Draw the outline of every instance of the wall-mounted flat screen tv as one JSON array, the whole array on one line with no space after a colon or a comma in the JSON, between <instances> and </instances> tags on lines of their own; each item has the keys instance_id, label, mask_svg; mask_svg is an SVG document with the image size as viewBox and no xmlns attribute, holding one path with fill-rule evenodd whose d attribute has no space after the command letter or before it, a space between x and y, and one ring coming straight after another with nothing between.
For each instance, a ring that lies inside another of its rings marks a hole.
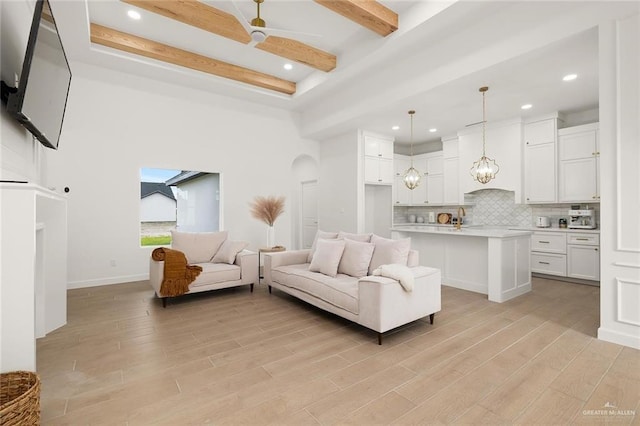
<instances>
[{"instance_id":1,"label":"wall-mounted flat screen tv","mask_svg":"<svg viewBox=\"0 0 640 426\"><path fill-rule=\"evenodd\" d=\"M37 0L19 83L16 91L9 94L7 102L7 112L13 116L42 143L49 148L57 149L62 128L71 78L71 72L48 0Z\"/></svg>"}]
</instances>

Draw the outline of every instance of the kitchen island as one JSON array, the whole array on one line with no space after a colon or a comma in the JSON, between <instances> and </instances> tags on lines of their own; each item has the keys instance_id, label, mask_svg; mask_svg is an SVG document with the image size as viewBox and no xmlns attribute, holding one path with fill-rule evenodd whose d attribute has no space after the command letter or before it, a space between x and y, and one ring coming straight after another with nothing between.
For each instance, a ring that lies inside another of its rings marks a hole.
<instances>
[{"instance_id":1,"label":"kitchen island","mask_svg":"<svg viewBox=\"0 0 640 426\"><path fill-rule=\"evenodd\" d=\"M531 231L523 230L510 230L505 228L465 227L459 230L452 226L397 225L390 229L394 239L411 237L411 247L419 251L421 265L440 269L442 274L442 283L445 285L488 295L490 301L503 302L531 291L531 264L530 259Z\"/></svg>"}]
</instances>

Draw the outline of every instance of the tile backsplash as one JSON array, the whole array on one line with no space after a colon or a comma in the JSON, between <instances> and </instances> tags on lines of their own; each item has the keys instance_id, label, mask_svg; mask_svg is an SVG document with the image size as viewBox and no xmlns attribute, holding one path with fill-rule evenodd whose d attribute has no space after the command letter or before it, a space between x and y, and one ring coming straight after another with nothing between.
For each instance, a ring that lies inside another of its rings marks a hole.
<instances>
[{"instance_id":1,"label":"tile backsplash","mask_svg":"<svg viewBox=\"0 0 640 426\"><path fill-rule=\"evenodd\" d=\"M465 194L465 203L464 207L466 212L463 223L468 224L491 226L503 226L526 227L535 226L535 217L540 216L549 216L552 227L558 227L559 218L568 219L568 211L573 204L555 204L541 205L515 204L515 192L495 189L486 189L469 194ZM409 214L418 217L423 217L426 223L429 212L440 213L450 213L455 217L457 213L457 206L426 207L418 206L413 207L399 206L394 208L394 223L407 223ZM599 225L599 204L581 204L581 208L594 208L596 215L596 220Z\"/></svg>"}]
</instances>

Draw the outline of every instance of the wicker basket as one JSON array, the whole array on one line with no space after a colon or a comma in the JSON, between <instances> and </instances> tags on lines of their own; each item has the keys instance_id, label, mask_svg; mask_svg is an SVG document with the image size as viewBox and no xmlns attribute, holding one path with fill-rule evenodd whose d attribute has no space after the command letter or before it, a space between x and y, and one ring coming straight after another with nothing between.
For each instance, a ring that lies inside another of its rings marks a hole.
<instances>
[{"instance_id":1,"label":"wicker basket","mask_svg":"<svg viewBox=\"0 0 640 426\"><path fill-rule=\"evenodd\" d=\"M40 425L40 381L38 376L35 372L23 371L14 371L0 374L0 423L2 426L17 425Z\"/></svg>"}]
</instances>

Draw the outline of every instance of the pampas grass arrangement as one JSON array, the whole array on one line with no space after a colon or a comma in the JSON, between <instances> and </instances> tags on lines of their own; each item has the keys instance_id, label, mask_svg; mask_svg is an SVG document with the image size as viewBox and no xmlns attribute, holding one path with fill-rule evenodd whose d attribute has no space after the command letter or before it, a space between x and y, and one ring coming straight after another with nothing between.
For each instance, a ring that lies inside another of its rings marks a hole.
<instances>
[{"instance_id":1,"label":"pampas grass arrangement","mask_svg":"<svg viewBox=\"0 0 640 426\"><path fill-rule=\"evenodd\" d=\"M275 197L277 196L269 196L265 197L261 196L255 196L253 203L250 203L251 211L251 215L255 218L262 221L271 227L273 226L276 220L284 211L285 197L283 196Z\"/></svg>"}]
</instances>

